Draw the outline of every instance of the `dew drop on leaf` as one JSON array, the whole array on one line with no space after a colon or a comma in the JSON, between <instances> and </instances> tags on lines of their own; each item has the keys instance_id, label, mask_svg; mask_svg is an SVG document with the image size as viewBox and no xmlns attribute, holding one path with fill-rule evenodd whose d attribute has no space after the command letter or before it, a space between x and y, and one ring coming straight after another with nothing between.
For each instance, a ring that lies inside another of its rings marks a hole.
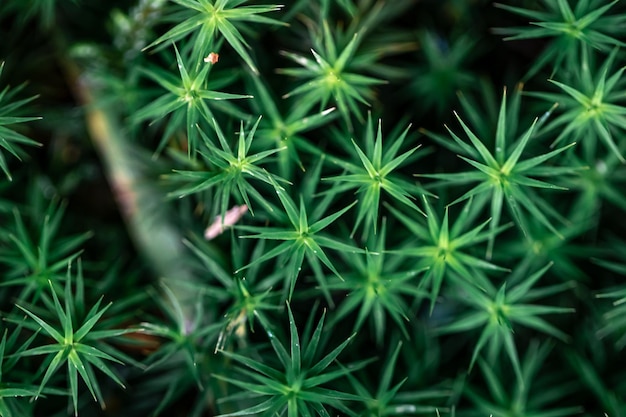
<instances>
[{"instance_id":1,"label":"dew drop on leaf","mask_svg":"<svg viewBox=\"0 0 626 417\"><path fill-rule=\"evenodd\" d=\"M408 404L404 405L401 405L394 407L394 413L401 414L408 413L412 413L416 412L416 407L413 405Z\"/></svg>"}]
</instances>

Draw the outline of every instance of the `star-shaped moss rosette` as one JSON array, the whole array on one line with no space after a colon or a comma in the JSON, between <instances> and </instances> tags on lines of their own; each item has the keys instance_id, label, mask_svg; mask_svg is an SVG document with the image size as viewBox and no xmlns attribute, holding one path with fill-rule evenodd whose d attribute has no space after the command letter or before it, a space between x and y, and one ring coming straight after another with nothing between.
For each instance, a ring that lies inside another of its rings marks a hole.
<instances>
[{"instance_id":1,"label":"star-shaped moss rosette","mask_svg":"<svg viewBox=\"0 0 626 417\"><path fill-rule=\"evenodd\" d=\"M548 80L560 89L559 93L535 92L528 94L559 105L556 110L557 116L547 124L541 134L549 135L558 133L552 144L553 147L566 140L581 141L584 162L590 164L599 159L604 159L605 155L601 154L598 149L598 143L602 144L624 164L626 160L622 154L623 147L619 141L620 136L624 134L626 121L626 108L624 104L623 91L625 84L622 78L624 67L609 75L619 49L614 49L598 70L592 70L593 61L589 55L594 53L584 47L582 57L582 64L576 65L573 80L569 82L562 82L554 80Z\"/></svg>"},{"instance_id":2,"label":"star-shaped moss rosette","mask_svg":"<svg viewBox=\"0 0 626 417\"><path fill-rule=\"evenodd\" d=\"M224 319L220 321L221 330L216 345L216 350L222 350L233 340L246 344L248 333L254 331L255 317L260 316L269 321L267 315L269 311L283 310L279 302L280 294L271 288L281 276L279 272L274 274L262 272L259 264L247 269L236 275L223 264L225 260L219 259L219 253L207 242L195 236L191 241L184 241L185 245L195 254L199 261L198 271L207 277L201 282L187 284L195 291L207 298L217 305L226 306L226 312L219 315ZM232 255L233 268L239 269L263 255L266 243L264 240L252 241L245 239L240 239L231 233ZM248 250L253 244L253 248Z\"/></svg>"},{"instance_id":3,"label":"star-shaped moss rosette","mask_svg":"<svg viewBox=\"0 0 626 417\"><path fill-rule=\"evenodd\" d=\"M560 284L536 289L532 288L553 264L549 264L543 268L529 275L523 274L518 269L509 276L517 282L513 285L503 283L498 289L491 283L480 289L473 283L463 278L456 279L455 285L459 290L457 300L469 308L466 312L457 316L453 322L442 326L436 331L440 334L450 334L469 331L480 330L480 335L476 341L469 366L470 371L483 349L488 347L489 360L497 360L492 356L497 355L504 350L512 365L519 382L523 384L524 379L517 351L514 334L516 326L526 327L564 341L569 339L565 333L541 317L547 314L561 314L575 312L572 308L531 304L536 299L558 292L562 292L565 288Z\"/></svg>"},{"instance_id":4,"label":"star-shaped moss rosette","mask_svg":"<svg viewBox=\"0 0 626 417\"><path fill-rule=\"evenodd\" d=\"M529 78L549 63L552 67L552 73L557 71L564 65L569 68L575 68L578 64L580 47L588 47L606 52L616 46L626 46L624 42L620 40L621 34L618 29L626 22L626 14L608 14L620 0L614 0L610 2L595 0L575 1L572 9L568 0L542 0L544 10L536 10L496 3L496 6L531 20L528 26L509 28L497 28L495 32L506 36L505 40L523 40L545 38L549 38L551 41L534 63L525 77Z\"/></svg>"},{"instance_id":5,"label":"star-shaped moss rosette","mask_svg":"<svg viewBox=\"0 0 626 417\"><path fill-rule=\"evenodd\" d=\"M286 347L281 341L270 324L259 316L259 318L278 359L279 366L270 366L267 361L261 361L235 352L223 351L220 352L238 365L233 376L220 375L216 377L243 390L237 397L243 396L255 400L257 404L233 413L223 414L219 417L254 415L260 414L265 416L286 415L291 417L320 415L330 416L330 410L349 416L357 416L346 402L362 401L361 396L326 387L328 383L365 367L371 360L364 360L345 366L331 366L351 341L352 336L345 340L322 358L318 359L324 319L324 314L312 332L312 326L308 325L304 335L300 337L290 306L288 304L290 343Z\"/></svg>"},{"instance_id":6,"label":"star-shaped moss rosette","mask_svg":"<svg viewBox=\"0 0 626 417\"><path fill-rule=\"evenodd\" d=\"M163 14L162 21L180 21L176 25L149 45L145 49L153 48L159 45L172 43L187 38L192 48L191 58L197 62L208 56L216 42L218 34L222 36L255 74L259 72L249 52L250 46L242 33L250 34L250 23L284 25L279 21L265 16L262 14L278 11L284 6L280 5L243 5L247 0L173 0L167 12Z\"/></svg>"},{"instance_id":7,"label":"star-shaped moss rosette","mask_svg":"<svg viewBox=\"0 0 626 417\"><path fill-rule=\"evenodd\" d=\"M16 99L16 95L23 89L24 85L17 88L11 89L7 86L0 90L0 168L9 180L12 180L4 153L3 154L2 149L20 160L23 153L21 149L21 145L39 146L39 143L14 130L13 125L41 119L41 117L26 117L17 115L21 108L37 97L32 97L24 99ZM4 61L0 65L0 76L4 67Z\"/></svg>"},{"instance_id":8,"label":"star-shaped moss rosette","mask_svg":"<svg viewBox=\"0 0 626 417\"><path fill-rule=\"evenodd\" d=\"M174 198L180 198L213 190L213 200L206 204L213 208L213 212L220 216L223 223L232 197L236 198L238 204L244 204L254 215L254 207L251 200L257 202L270 212L275 211L272 203L260 193L254 182L266 183L271 186L275 182L287 183L287 181L265 170L261 164L266 163L269 157L285 148L271 149L252 154L249 153L261 117L259 117L246 134L243 122L241 122L237 138L237 147L233 150L216 120L212 120L219 146L202 130L198 126L194 127L200 134L202 142L199 152L203 166L198 164L190 164L194 169L177 169L163 177L174 186L175 190L170 192L168 196Z\"/></svg>"},{"instance_id":9,"label":"star-shaped moss rosette","mask_svg":"<svg viewBox=\"0 0 626 417\"><path fill-rule=\"evenodd\" d=\"M358 212L352 233L352 237L363 222L363 235L367 236L369 231L376 233L379 216L379 208L382 202L387 199L408 207L423 215L423 211L418 207L415 201L415 195L425 194L432 195L419 185L410 181L397 172L402 167L411 161L411 157L421 146L416 146L401 152L402 147L407 136L410 126L406 127L399 135L389 137L389 142L383 145L382 120L379 120L376 130L370 113L364 133L358 140L352 139L353 152L351 160L340 159L335 157L326 158L344 170L343 174L325 178L325 180L335 183L334 192L344 192L356 189L356 195L359 200Z\"/></svg>"},{"instance_id":10,"label":"star-shaped moss rosette","mask_svg":"<svg viewBox=\"0 0 626 417\"><path fill-rule=\"evenodd\" d=\"M280 100L274 95L266 80L258 76L250 76L245 79L256 100L249 101L254 114L264 114L257 131L256 138L253 144L254 149L267 150L272 148L284 150L277 154L278 173L285 178L293 178L295 170L305 171L305 166L300 154L303 149L313 153L319 153L319 149L310 140L306 135L310 131L328 126L339 115L334 106L317 112L314 108L317 103L302 101L297 96Z\"/></svg>"},{"instance_id":11,"label":"star-shaped moss rosette","mask_svg":"<svg viewBox=\"0 0 626 417\"><path fill-rule=\"evenodd\" d=\"M360 71L356 72L351 67L357 53L361 38L360 33L354 33L353 37L343 50L338 51L334 36L326 23L324 29L324 43L320 42L317 50L311 49L312 59L296 53L284 52L285 56L301 66L303 68L289 68L277 70L278 72L299 79L301 83L283 97L299 96L300 100L305 103L318 103L321 108L325 108L332 98L349 130L353 129L352 117L355 116L359 120L363 120L362 112L360 106L364 105L368 106L374 95L373 86L384 83L384 81L364 74Z\"/></svg>"},{"instance_id":12,"label":"star-shaped moss rosette","mask_svg":"<svg viewBox=\"0 0 626 417\"><path fill-rule=\"evenodd\" d=\"M554 389L554 380L545 376L542 369L549 365L548 356L553 349L553 344L548 342L539 343L535 340L531 342L521 363L522 381L517 380L513 384L507 376L507 366L501 363L495 364L482 360L478 361L485 383L486 391L480 390L475 384L467 384L463 395L474 404L477 413L481 415L537 417L566 417L580 415L584 408L577 406L572 392L575 385L564 381L559 384L559 389Z\"/></svg>"},{"instance_id":13,"label":"star-shaped moss rosette","mask_svg":"<svg viewBox=\"0 0 626 417\"><path fill-rule=\"evenodd\" d=\"M390 329L399 329L406 338L410 338L407 330L412 314L411 306L413 301L428 296L416 284L417 275L426 268L419 269L414 267L401 267L406 263L408 256L389 254L384 250L387 237L386 221L384 219L381 229L377 235L369 234L366 244L374 253L367 251L364 255L345 252L338 253L345 262L341 270L342 280L336 279L329 284L329 289L335 293L345 293L345 298L342 299L330 320L330 325L343 324L352 313L356 313L352 332L359 332L367 321L373 327L376 342L380 346L385 345L385 336ZM387 325L389 318L395 326Z\"/></svg>"},{"instance_id":14,"label":"star-shaped moss rosette","mask_svg":"<svg viewBox=\"0 0 626 417\"><path fill-rule=\"evenodd\" d=\"M166 93L151 101L132 116L132 120L136 123L147 121L152 123L168 116L168 122L159 145L155 152L159 154L168 143L168 139L176 132L183 131L187 137L187 147L188 156L196 157L196 151L199 145L197 125L204 121L210 121L214 118L208 102L215 100L227 100L251 98L253 96L227 93L211 90L214 81L208 76L212 65L206 64L199 67L193 61L185 62L175 46L176 61L179 72L178 77L166 70L155 66L146 66L141 68L141 72L165 89ZM223 80L214 80L217 88L222 86Z\"/></svg>"},{"instance_id":15,"label":"star-shaped moss rosette","mask_svg":"<svg viewBox=\"0 0 626 417\"><path fill-rule=\"evenodd\" d=\"M57 295L54 287L50 284L52 298L42 297L45 307L44 312L51 312L57 316L53 319L47 318L34 307L18 305L16 306L35 322L24 324L34 331L43 331L50 339L50 343L27 349L19 353L19 357L36 356L44 356L48 359L42 363L43 377L35 397L41 394L53 376L64 364L67 370L69 389L75 416L78 416L78 376L83 380L92 396L103 408L105 407L103 394L94 370L98 369L119 386L125 387L120 377L110 363L123 364L122 360L127 356L104 342L135 331L137 329L97 329L97 325L111 305L111 303L101 308L102 297L80 318L77 306L85 306L83 286L82 269L79 267L76 277L78 291L73 292L71 270L68 266L68 275L66 280L63 305Z\"/></svg>"},{"instance_id":16,"label":"star-shaped moss rosette","mask_svg":"<svg viewBox=\"0 0 626 417\"><path fill-rule=\"evenodd\" d=\"M241 237L248 238L272 240L281 242L258 258L237 272L255 265L278 257L280 264L284 265L285 289L290 300L293 294L297 279L301 272L304 261L311 267L323 293L331 300L327 282L322 270L322 265L326 266L333 274L342 278L334 263L327 254L324 248L351 253L364 253L364 250L350 245L323 231L336 221L356 204L355 202L331 214L324 216L332 200L328 196L317 202L313 210L312 204L306 204L302 193L297 206L284 187L280 186L270 177L278 197L286 213L287 221L286 226L252 226L242 225L237 228L243 231L253 233ZM309 193L307 197L311 197L314 193Z\"/></svg>"},{"instance_id":17,"label":"star-shaped moss rosette","mask_svg":"<svg viewBox=\"0 0 626 417\"><path fill-rule=\"evenodd\" d=\"M523 152L534 134L537 126L545 122L546 117L537 118L521 137L510 144L506 142L513 132L507 132L507 126L514 123L507 121L506 89L503 95L499 113L493 151L489 150L486 145L490 138L478 138L457 113L454 113L471 144L467 143L446 126L454 141L450 147L460 151L463 155L457 155L475 169L461 173L425 174L419 176L443 180L447 185L460 186L471 183L479 183L449 204L455 204L473 197L481 204L489 204L491 220L488 228L492 233L488 240L487 258L491 259L497 229L500 225L503 207L506 203L515 222L527 236L526 213L534 217L544 226L555 234L561 236L548 217L565 222L562 216L537 193L534 189L565 190L565 188L537 178L548 177L558 177L577 172L577 167L565 166L560 167L546 163L575 144L573 143L538 156L522 159Z\"/></svg>"},{"instance_id":18,"label":"star-shaped moss rosette","mask_svg":"<svg viewBox=\"0 0 626 417\"><path fill-rule=\"evenodd\" d=\"M176 386L165 382L161 388L166 392L157 408L159 410L174 401L173 395L178 391L178 396L182 388L203 390L210 382L210 376L203 371L212 358L204 353L212 351L218 339L222 324L216 319L217 313L215 307L201 302L204 295L200 290L196 288L196 297L187 300L188 305L183 305L177 296L181 287L175 286L170 287L162 283L159 293L152 291L152 296L157 301L160 315L153 317L149 317L141 323L142 332L159 340L159 347L145 359L146 371L159 373L174 374L179 371L185 373L184 385ZM178 363L177 369L169 369L172 363ZM177 285L186 285L190 287L191 283L177 283Z\"/></svg>"},{"instance_id":19,"label":"star-shaped moss rosette","mask_svg":"<svg viewBox=\"0 0 626 417\"><path fill-rule=\"evenodd\" d=\"M42 294L48 291L50 283L57 289L61 288L66 276L67 265L71 263L81 255L83 245L94 233L87 232L71 236L61 236L61 231L67 222L66 215L67 202L51 201L47 207L41 207L42 201L37 197L30 202L31 214L13 207L14 227L8 230L9 243L5 246L0 248L0 263L5 268L4 277L0 287L9 287L20 288L19 298L34 303L38 301Z\"/></svg>"},{"instance_id":20,"label":"star-shaped moss rosette","mask_svg":"<svg viewBox=\"0 0 626 417\"><path fill-rule=\"evenodd\" d=\"M437 399L448 399L452 393L444 389L433 388L410 391L402 391L403 387L409 378L405 377L392 385L394 379L394 373L404 375L404 367L398 364L398 359L403 343L399 342L384 361L384 367L377 381L378 385L376 391L368 389L362 380L352 373L346 376L355 390L363 399L364 410L357 415L361 417L378 417L398 415L411 415L426 414L439 416L439 410L447 412L447 408L423 404L433 402Z\"/></svg>"},{"instance_id":21,"label":"star-shaped moss rosette","mask_svg":"<svg viewBox=\"0 0 626 417\"><path fill-rule=\"evenodd\" d=\"M437 116L449 111L450 106L455 103L458 91L467 91L476 88L476 80L479 76L471 71L468 67L468 62L479 57L478 39L469 35L465 35L449 40L437 33L425 31L419 34L419 42L420 48L418 52L422 62L410 69L410 84L404 94L412 100L417 99L417 112L425 112L435 109Z\"/></svg>"},{"instance_id":22,"label":"star-shaped moss rosette","mask_svg":"<svg viewBox=\"0 0 626 417\"><path fill-rule=\"evenodd\" d=\"M409 258L419 258L413 266L415 270L426 270L419 282L418 289L429 288L430 309L431 313L443 284L452 271L479 286L487 285L482 279L482 275L474 273L475 270L502 271L506 269L475 256L470 249L488 240L494 233L498 233L508 226L501 227L488 231L484 230L490 220L485 221L473 227L471 226L478 212L473 206L470 197L454 223L450 225L448 208L447 207L441 221L424 195L427 218L424 226L422 216L410 216L390 207L391 212L408 230L413 237L399 248L388 251Z\"/></svg>"}]
</instances>

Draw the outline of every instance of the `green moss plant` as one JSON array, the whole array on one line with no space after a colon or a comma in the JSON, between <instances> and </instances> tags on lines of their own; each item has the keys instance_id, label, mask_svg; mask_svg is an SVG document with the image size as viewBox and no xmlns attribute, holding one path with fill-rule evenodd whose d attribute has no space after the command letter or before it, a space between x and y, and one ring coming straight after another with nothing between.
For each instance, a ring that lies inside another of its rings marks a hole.
<instances>
[{"instance_id":1,"label":"green moss plant","mask_svg":"<svg viewBox=\"0 0 626 417\"><path fill-rule=\"evenodd\" d=\"M405 416L457 417L626 417L626 228L625 51L626 2L617 0L297 0L277 4L263 0L0 0L0 417L228 417L370 417Z\"/></svg>"}]
</instances>

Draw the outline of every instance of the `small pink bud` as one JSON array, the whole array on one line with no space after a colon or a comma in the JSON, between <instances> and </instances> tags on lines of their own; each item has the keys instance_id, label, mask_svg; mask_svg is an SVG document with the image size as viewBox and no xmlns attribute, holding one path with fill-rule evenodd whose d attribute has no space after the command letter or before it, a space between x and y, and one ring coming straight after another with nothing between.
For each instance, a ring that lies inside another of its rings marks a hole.
<instances>
[{"instance_id":1,"label":"small pink bud","mask_svg":"<svg viewBox=\"0 0 626 417\"><path fill-rule=\"evenodd\" d=\"M239 206L235 206L227 211L223 216L216 216L214 220L206 229L204 235L205 239L211 240L223 233L226 228L233 225L249 210L246 204Z\"/></svg>"}]
</instances>

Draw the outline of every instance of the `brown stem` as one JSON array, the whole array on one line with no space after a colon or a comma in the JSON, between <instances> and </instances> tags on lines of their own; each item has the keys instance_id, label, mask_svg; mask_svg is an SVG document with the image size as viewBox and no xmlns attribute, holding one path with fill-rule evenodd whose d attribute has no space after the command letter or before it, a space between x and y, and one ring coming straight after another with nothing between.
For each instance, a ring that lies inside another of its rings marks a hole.
<instances>
[{"instance_id":1,"label":"brown stem","mask_svg":"<svg viewBox=\"0 0 626 417\"><path fill-rule=\"evenodd\" d=\"M151 179L147 177L139 162L141 157L136 148L124 135L124 131L119 125L119 117L111 106L105 106L98 98L98 90L90 81L87 73L82 71L75 62L66 58L62 64L71 87L77 99L85 110L86 124L90 136L104 166L105 172L127 228L138 250L145 258L155 273L167 283L182 282L189 282L193 280L192 273L184 262L185 256L181 233L169 220L164 205L163 196L152 186ZM192 323L193 308L198 292L190 290L188 286L168 285L175 295L185 314L186 327Z\"/></svg>"}]
</instances>

